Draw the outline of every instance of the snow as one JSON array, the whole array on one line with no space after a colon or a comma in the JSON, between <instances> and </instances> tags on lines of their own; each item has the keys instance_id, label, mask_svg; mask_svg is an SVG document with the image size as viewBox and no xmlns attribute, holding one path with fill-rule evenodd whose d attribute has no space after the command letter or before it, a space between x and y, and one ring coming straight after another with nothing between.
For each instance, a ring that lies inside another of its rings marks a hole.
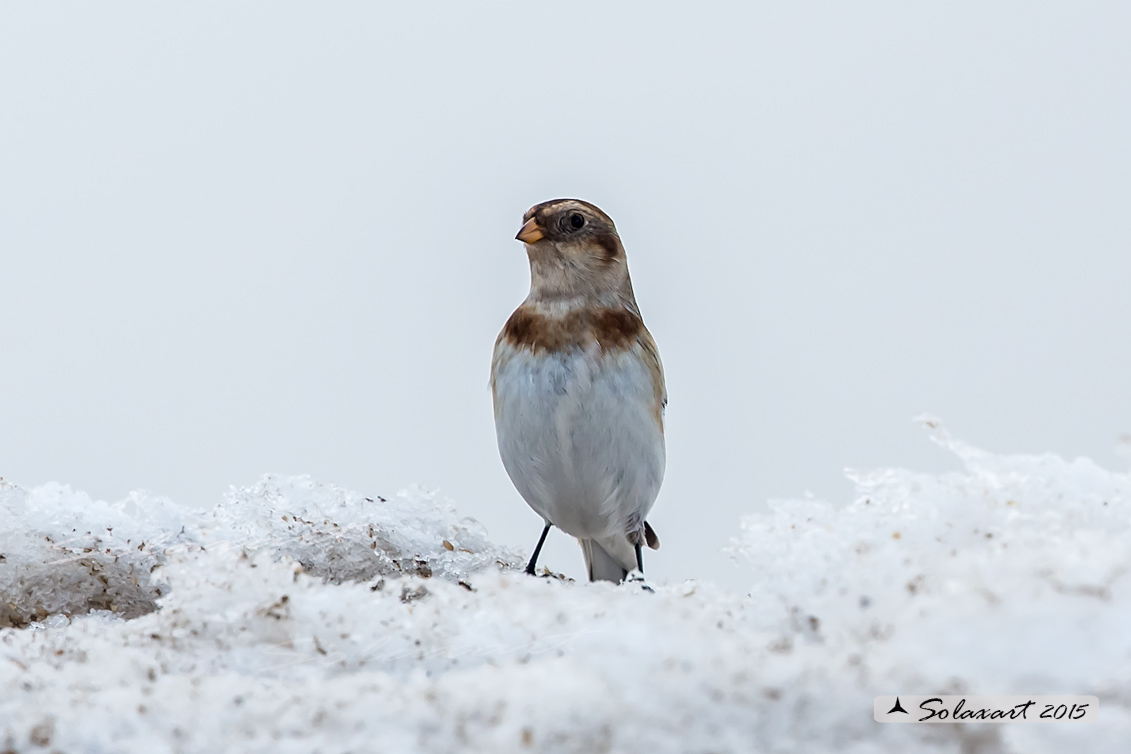
<instances>
[{"instance_id":1,"label":"snow","mask_svg":"<svg viewBox=\"0 0 1131 754\"><path fill-rule=\"evenodd\" d=\"M737 563L749 573L750 592L740 595L703 581L641 588L524 576L521 551L492 544L480 526L421 489L383 500L299 478L265 477L251 487L233 489L213 511L200 511L140 492L112 505L54 483L28 490L0 483L0 751L481 752L1061 752L1124 752L1131 730L1131 480L1084 459L993 455L956 441L929 417L931 436L960 459L963 470L935 475L893 469L850 474L857 488L853 501L839 506L811 500L773 502L769 514L747 516L732 545ZM872 697L891 693L1094 694L1100 697L1099 721L1088 725L879 725L872 720Z\"/></svg>"}]
</instances>

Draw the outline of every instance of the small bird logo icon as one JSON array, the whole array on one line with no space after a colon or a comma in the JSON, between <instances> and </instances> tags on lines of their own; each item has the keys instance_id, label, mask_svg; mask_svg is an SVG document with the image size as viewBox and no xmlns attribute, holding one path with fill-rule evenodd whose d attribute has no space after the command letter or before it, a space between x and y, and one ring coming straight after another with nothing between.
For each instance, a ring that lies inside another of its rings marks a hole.
<instances>
[{"instance_id":1,"label":"small bird logo icon","mask_svg":"<svg viewBox=\"0 0 1131 754\"><path fill-rule=\"evenodd\" d=\"M899 712L905 714L910 714L903 708L901 704L898 696L897 695L894 706L888 711L888 714Z\"/></svg>"}]
</instances>

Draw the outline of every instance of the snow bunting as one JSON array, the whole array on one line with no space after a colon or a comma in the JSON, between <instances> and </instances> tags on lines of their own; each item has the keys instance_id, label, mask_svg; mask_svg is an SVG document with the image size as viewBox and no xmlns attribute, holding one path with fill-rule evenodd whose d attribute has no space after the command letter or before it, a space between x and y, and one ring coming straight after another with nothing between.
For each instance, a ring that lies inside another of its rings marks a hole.
<instances>
[{"instance_id":1,"label":"snow bunting","mask_svg":"<svg viewBox=\"0 0 1131 754\"><path fill-rule=\"evenodd\" d=\"M658 493L665 469L664 412L667 400L662 366L655 342L643 324L630 281L624 247L612 220L596 206L580 200L558 199L528 209L516 238L524 243L531 270L530 294L507 321L495 344L490 377L498 445L505 469L527 504L544 519L545 526L525 572L532 574L549 529L554 526L579 539L591 580L623 581L633 568L643 573L641 544L657 549L659 541L646 519Z\"/></svg>"}]
</instances>

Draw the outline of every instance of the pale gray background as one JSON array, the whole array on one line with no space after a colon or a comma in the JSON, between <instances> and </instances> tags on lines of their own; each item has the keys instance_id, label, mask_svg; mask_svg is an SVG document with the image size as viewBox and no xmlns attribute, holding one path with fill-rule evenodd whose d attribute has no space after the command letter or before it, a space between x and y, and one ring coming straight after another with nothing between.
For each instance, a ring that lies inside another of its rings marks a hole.
<instances>
[{"instance_id":1,"label":"pale gray background","mask_svg":"<svg viewBox=\"0 0 1131 754\"><path fill-rule=\"evenodd\" d=\"M923 409L942 415L956 435L993 450L1086 455L1113 467L1116 437L1131 429L1131 358L1128 347L1131 204L1131 6L1126 3L748 4L400 4L258 3L0 5L0 476L25 486L58 479L110 500L143 487L201 506L264 472L305 473L369 493L389 493L413 481L442 491L504 542L530 548L541 524L512 489L496 454L486 377L495 334L527 290L526 256L513 237L525 208L553 196L591 199L615 217L627 247L639 301L664 356L670 393L668 477L652 518L665 546L647 561L652 578L710 577L736 585L750 580L721 553L742 516L774 497L850 498L842 467L906 466L937 471L954 465L909 420ZM558 534L544 562L580 576L578 548Z\"/></svg>"}]
</instances>

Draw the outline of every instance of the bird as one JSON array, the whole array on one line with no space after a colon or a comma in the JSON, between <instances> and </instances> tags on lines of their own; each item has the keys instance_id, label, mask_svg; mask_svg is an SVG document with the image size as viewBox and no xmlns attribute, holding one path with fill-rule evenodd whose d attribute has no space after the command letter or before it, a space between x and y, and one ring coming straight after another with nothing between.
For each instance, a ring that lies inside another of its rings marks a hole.
<instances>
[{"instance_id":1,"label":"bird","mask_svg":"<svg viewBox=\"0 0 1131 754\"><path fill-rule=\"evenodd\" d=\"M516 239L523 242L530 266L530 293L507 320L494 345L490 377L497 441L503 466L523 499L543 520L544 528L525 570L532 576L548 533L553 526L578 539L591 581L624 582L631 572L634 580L643 578L642 544L658 550L660 540L646 519L659 493L666 466L664 423L667 398L663 369L656 343L643 322L630 279L624 246L612 219L594 204L577 199L557 199L535 205L525 213Z\"/></svg>"}]
</instances>

